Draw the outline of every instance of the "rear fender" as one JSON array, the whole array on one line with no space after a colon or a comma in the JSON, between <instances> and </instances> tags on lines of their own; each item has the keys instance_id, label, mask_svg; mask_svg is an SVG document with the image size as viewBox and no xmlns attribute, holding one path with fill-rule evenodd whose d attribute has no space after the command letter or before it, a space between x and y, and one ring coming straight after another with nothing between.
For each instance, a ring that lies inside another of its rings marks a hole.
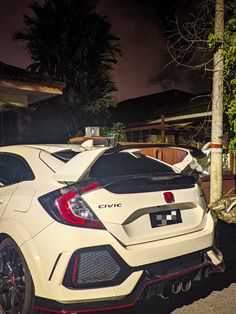
<instances>
[{"instance_id":1,"label":"rear fender","mask_svg":"<svg viewBox=\"0 0 236 314\"><path fill-rule=\"evenodd\" d=\"M3 219L0 223L0 242L7 237L9 237L14 240L24 257L31 274L35 288L36 292L39 285L42 287L42 279L44 278L43 273L44 275L43 269L38 252L31 240L32 239L28 231L20 224L16 220L12 219Z\"/></svg>"},{"instance_id":2,"label":"rear fender","mask_svg":"<svg viewBox=\"0 0 236 314\"><path fill-rule=\"evenodd\" d=\"M8 219L2 219L0 223L0 235L5 235L10 237L15 241L19 248L23 245L23 243L31 239L31 237L28 231L20 224L15 220L14 219L10 219L6 218Z\"/></svg>"}]
</instances>

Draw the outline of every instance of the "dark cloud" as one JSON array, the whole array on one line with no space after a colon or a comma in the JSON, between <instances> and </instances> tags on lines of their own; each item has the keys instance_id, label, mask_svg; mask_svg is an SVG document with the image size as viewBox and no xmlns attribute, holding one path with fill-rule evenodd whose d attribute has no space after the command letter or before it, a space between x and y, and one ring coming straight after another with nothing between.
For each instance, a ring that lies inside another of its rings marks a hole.
<instances>
[{"instance_id":1,"label":"dark cloud","mask_svg":"<svg viewBox=\"0 0 236 314\"><path fill-rule=\"evenodd\" d=\"M173 65L172 66L168 66L164 68L162 72L158 73L152 80L153 84L158 84L162 90L177 89L187 91L196 94L209 92L211 85L212 81L201 71L194 71L187 68Z\"/></svg>"}]
</instances>

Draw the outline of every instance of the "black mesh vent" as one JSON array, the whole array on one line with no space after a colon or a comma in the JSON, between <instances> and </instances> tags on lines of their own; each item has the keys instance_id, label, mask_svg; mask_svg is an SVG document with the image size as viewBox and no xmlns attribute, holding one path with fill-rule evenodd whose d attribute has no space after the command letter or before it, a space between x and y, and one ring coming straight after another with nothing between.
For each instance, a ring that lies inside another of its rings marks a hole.
<instances>
[{"instance_id":1,"label":"black mesh vent","mask_svg":"<svg viewBox=\"0 0 236 314\"><path fill-rule=\"evenodd\" d=\"M84 252L80 254L79 263L79 268L77 280L77 284L88 284L101 282L113 280L116 276L120 270L120 268L114 260L108 251L91 251L89 252Z\"/></svg>"},{"instance_id":2,"label":"black mesh vent","mask_svg":"<svg viewBox=\"0 0 236 314\"><path fill-rule=\"evenodd\" d=\"M103 246L95 247L81 249L75 252L71 258L62 284L66 287L74 289L80 289L102 287L114 286L119 284L125 280L131 273L131 269L121 258L115 250L111 247L107 245Z\"/></svg>"}]
</instances>

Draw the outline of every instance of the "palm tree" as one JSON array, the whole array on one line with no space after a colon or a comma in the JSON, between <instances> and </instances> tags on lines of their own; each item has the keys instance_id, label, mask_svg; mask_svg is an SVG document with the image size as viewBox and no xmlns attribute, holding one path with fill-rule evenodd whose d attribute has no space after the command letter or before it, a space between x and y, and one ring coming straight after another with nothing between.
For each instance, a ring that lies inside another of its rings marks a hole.
<instances>
[{"instance_id":1,"label":"palm tree","mask_svg":"<svg viewBox=\"0 0 236 314\"><path fill-rule=\"evenodd\" d=\"M33 12L34 16L23 15L25 27L24 32L17 32L13 35L14 40L21 40L25 42L25 47L32 59L32 64L28 67L30 71L39 73L64 83L64 94L67 101L67 105L77 111L84 112L95 112L108 105L111 101L111 93L116 90L115 84L113 83L111 73L112 67L116 62L118 57L121 53L119 45L119 39L112 33L111 24L106 17L98 15L96 11L97 0L44 0L43 5L33 0L28 5Z\"/></svg>"}]
</instances>

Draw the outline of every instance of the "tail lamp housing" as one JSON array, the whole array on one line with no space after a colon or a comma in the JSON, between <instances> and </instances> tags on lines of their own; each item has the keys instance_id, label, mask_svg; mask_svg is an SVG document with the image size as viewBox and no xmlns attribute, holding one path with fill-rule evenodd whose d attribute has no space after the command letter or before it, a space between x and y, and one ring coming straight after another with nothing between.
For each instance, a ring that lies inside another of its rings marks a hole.
<instances>
[{"instance_id":1,"label":"tail lamp housing","mask_svg":"<svg viewBox=\"0 0 236 314\"><path fill-rule=\"evenodd\" d=\"M72 188L63 193L63 191L59 190L54 191L42 196L38 199L40 203L50 216L59 222L68 225L79 227L83 227L99 229L105 229L105 227L82 197L82 194L76 188Z\"/></svg>"}]
</instances>

